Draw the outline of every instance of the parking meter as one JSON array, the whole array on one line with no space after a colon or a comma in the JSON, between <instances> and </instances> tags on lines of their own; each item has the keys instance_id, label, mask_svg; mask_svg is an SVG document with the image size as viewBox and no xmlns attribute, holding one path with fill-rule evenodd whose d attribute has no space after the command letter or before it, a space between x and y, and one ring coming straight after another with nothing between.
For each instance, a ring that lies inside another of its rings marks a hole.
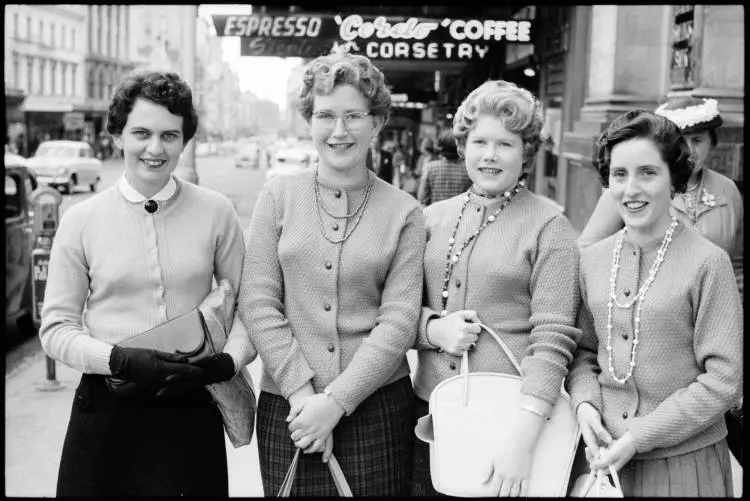
<instances>
[{"instance_id":1,"label":"parking meter","mask_svg":"<svg viewBox=\"0 0 750 501\"><path fill-rule=\"evenodd\" d=\"M41 312L47 278L47 273L53 238L59 225L60 215L60 206L62 202L62 197L58 191L47 186L43 186L33 191L30 196L31 203L34 208L34 218L33 222L36 238L32 252L32 284L33 306L33 317L35 325L39 327L41 320Z\"/></svg>"}]
</instances>

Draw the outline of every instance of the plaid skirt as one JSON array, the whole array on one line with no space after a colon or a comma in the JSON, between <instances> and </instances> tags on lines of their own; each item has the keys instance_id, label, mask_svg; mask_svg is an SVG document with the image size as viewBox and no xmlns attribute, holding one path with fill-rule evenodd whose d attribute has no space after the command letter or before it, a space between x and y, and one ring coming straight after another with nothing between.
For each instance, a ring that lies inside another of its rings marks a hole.
<instances>
[{"instance_id":1,"label":"plaid skirt","mask_svg":"<svg viewBox=\"0 0 750 501\"><path fill-rule=\"evenodd\" d=\"M104 376L84 374L75 393L70 419L64 443L58 478L57 497L92 496L107 498L117 496L195 496L228 497L228 482L226 448L221 413L206 390L200 387L194 393L171 399L141 396L120 398L108 391Z\"/></svg>"},{"instance_id":2,"label":"plaid skirt","mask_svg":"<svg viewBox=\"0 0 750 501\"><path fill-rule=\"evenodd\" d=\"M415 420L411 379L407 376L378 390L360 404L351 416L343 416L334 430L334 452L354 496L404 496L409 494L414 437ZM296 449L292 440L285 420L290 411L290 404L283 397L262 391L259 396L256 422L261 473L265 496L276 496L290 465ZM338 495L327 464L322 463L321 454L301 454L291 496L334 496Z\"/></svg>"}]
</instances>

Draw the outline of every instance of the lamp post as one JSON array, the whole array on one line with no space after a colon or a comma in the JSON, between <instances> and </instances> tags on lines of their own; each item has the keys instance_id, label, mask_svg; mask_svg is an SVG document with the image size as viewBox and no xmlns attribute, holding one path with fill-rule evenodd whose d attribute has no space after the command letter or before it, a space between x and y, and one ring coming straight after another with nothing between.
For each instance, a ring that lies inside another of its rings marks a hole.
<instances>
[{"instance_id":1,"label":"lamp post","mask_svg":"<svg viewBox=\"0 0 750 501\"><path fill-rule=\"evenodd\" d=\"M182 33L182 48L183 52L182 63L182 77L191 88L194 101L196 97L197 86L196 81L196 33L197 5L184 5L182 13L183 28ZM199 180L195 164L195 136L187 144L180 158L175 174L187 181L195 184L199 184Z\"/></svg>"}]
</instances>

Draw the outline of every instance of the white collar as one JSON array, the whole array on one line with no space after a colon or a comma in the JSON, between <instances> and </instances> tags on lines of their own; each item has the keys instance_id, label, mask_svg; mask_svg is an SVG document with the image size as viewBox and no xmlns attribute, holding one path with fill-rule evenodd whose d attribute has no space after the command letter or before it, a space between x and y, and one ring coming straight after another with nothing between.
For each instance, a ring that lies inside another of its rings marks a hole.
<instances>
[{"instance_id":1,"label":"white collar","mask_svg":"<svg viewBox=\"0 0 750 501\"><path fill-rule=\"evenodd\" d=\"M128 201L136 203L145 201L147 198L134 188L128 181L123 173L118 184L121 192ZM152 200L163 201L169 199L176 191L177 185L173 175L170 175L169 181L167 183L158 193L148 199Z\"/></svg>"}]
</instances>

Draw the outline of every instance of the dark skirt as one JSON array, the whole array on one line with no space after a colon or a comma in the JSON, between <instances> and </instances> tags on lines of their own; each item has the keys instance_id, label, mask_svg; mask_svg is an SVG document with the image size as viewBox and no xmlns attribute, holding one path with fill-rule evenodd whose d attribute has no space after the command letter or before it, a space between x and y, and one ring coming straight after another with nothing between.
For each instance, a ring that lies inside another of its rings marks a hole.
<instances>
[{"instance_id":1,"label":"dark skirt","mask_svg":"<svg viewBox=\"0 0 750 501\"><path fill-rule=\"evenodd\" d=\"M178 398L156 400L152 397L142 396L124 398L116 396L107 389L104 376L84 374L75 394L70 420L63 447L56 496L197 496L228 497L228 481L225 439L220 411L204 388Z\"/></svg>"},{"instance_id":2,"label":"dark skirt","mask_svg":"<svg viewBox=\"0 0 750 501\"><path fill-rule=\"evenodd\" d=\"M430 455L429 444L415 437L413 465L412 471L411 496L427 496L432 497L444 495L436 491L433 486L431 479L430 468ZM429 413L429 403L415 396L415 412L417 420Z\"/></svg>"},{"instance_id":3,"label":"dark skirt","mask_svg":"<svg viewBox=\"0 0 750 501\"><path fill-rule=\"evenodd\" d=\"M334 447L333 452L341 467L354 496L404 496L409 494L415 423L411 379L407 376L380 389L361 403L351 416L343 416L334 430ZM296 449L290 435L286 418L290 411L290 405L284 397L261 391L258 402L257 431L261 473L265 496L276 496L287 472ZM291 492L291 496L336 496L337 492L327 465L322 462L320 454L301 454L295 479Z\"/></svg>"}]
</instances>

